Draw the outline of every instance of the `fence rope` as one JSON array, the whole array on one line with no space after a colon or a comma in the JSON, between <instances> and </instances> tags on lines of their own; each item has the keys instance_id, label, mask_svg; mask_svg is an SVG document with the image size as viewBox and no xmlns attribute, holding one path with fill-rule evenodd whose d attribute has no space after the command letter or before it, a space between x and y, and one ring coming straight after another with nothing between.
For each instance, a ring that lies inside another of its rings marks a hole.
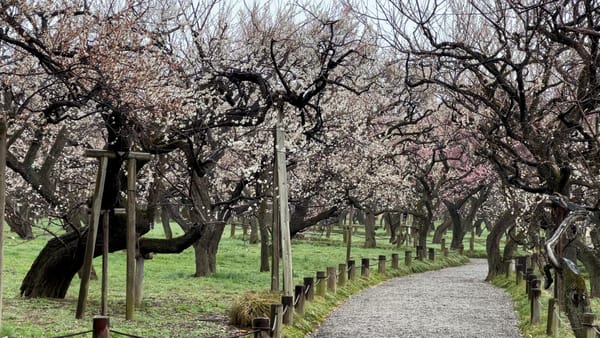
<instances>
[{"instance_id":1,"label":"fence rope","mask_svg":"<svg viewBox=\"0 0 600 338\"><path fill-rule=\"evenodd\" d=\"M272 332L276 332L275 331L277 327L278 322L277 318L278 318L276 315L273 321Z\"/></svg>"},{"instance_id":2,"label":"fence rope","mask_svg":"<svg viewBox=\"0 0 600 338\"><path fill-rule=\"evenodd\" d=\"M287 305L286 305L283 310L282 314L285 315L289 308Z\"/></svg>"},{"instance_id":3,"label":"fence rope","mask_svg":"<svg viewBox=\"0 0 600 338\"><path fill-rule=\"evenodd\" d=\"M110 329L110 332L113 333L124 336L132 338L144 338L141 336L139 336L131 334L124 333L117 331L113 329Z\"/></svg>"},{"instance_id":4,"label":"fence rope","mask_svg":"<svg viewBox=\"0 0 600 338\"><path fill-rule=\"evenodd\" d=\"M296 297L296 299L294 301L293 306L296 307L299 301L300 297Z\"/></svg>"},{"instance_id":5,"label":"fence rope","mask_svg":"<svg viewBox=\"0 0 600 338\"><path fill-rule=\"evenodd\" d=\"M305 292L305 295L308 295L309 291L311 287L310 283L309 285L306 286L305 290L304 294Z\"/></svg>"},{"instance_id":6,"label":"fence rope","mask_svg":"<svg viewBox=\"0 0 600 338\"><path fill-rule=\"evenodd\" d=\"M250 335L252 335L261 331L262 330L253 330L255 331L251 331L244 333L242 333L238 335L234 335L227 337L230 338L239 338L246 337Z\"/></svg>"},{"instance_id":7,"label":"fence rope","mask_svg":"<svg viewBox=\"0 0 600 338\"><path fill-rule=\"evenodd\" d=\"M86 331L69 334L57 336L51 337L54 338L62 338L73 337L90 333L94 332L92 331L94 330L90 330Z\"/></svg>"}]
</instances>

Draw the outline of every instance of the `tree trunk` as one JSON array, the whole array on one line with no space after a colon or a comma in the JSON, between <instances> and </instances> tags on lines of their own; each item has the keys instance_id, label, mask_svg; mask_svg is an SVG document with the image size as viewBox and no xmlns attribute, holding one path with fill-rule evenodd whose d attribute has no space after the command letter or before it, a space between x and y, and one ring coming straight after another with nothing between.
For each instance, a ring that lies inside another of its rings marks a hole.
<instances>
[{"instance_id":1,"label":"tree trunk","mask_svg":"<svg viewBox=\"0 0 600 338\"><path fill-rule=\"evenodd\" d=\"M172 239L173 235L172 230L170 224L170 219L168 210L163 205L160 210L160 216L163 229L165 236L166 239Z\"/></svg>"},{"instance_id":2,"label":"tree trunk","mask_svg":"<svg viewBox=\"0 0 600 338\"><path fill-rule=\"evenodd\" d=\"M216 272L217 270L216 260L217 256L218 246L225 228L224 222L223 224L208 225L207 230L201 238L194 244L195 258L195 272L194 276L197 277L207 276Z\"/></svg>"},{"instance_id":3,"label":"tree trunk","mask_svg":"<svg viewBox=\"0 0 600 338\"><path fill-rule=\"evenodd\" d=\"M26 240L33 239L33 235L32 226L34 222L32 217L30 216L25 207L18 208L15 201L8 196L6 196L6 207L5 211L6 221L11 231L15 233L22 239Z\"/></svg>"},{"instance_id":4,"label":"tree trunk","mask_svg":"<svg viewBox=\"0 0 600 338\"><path fill-rule=\"evenodd\" d=\"M256 217L249 217L247 220L250 226L250 231L249 244L257 244L258 242L259 237L258 230L258 222Z\"/></svg>"},{"instance_id":5,"label":"tree trunk","mask_svg":"<svg viewBox=\"0 0 600 338\"><path fill-rule=\"evenodd\" d=\"M270 218L271 213L268 211L267 200L264 198L260 205L257 216L260 230L261 249L260 272L265 272L270 271L270 263L269 265L270 256L269 237L270 239L269 225L273 222Z\"/></svg>"},{"instance_id":6,"label":"tree trunk","mask_svg":"<svg viewBox=\"0 0 600 338\"><path fill-rule=\"evenodd\" d=\"M376 246L375 228L376 224L376 220L375 216L376 215L371 212L366 212L365 219L365 248L375 248Z\"/></svg>"},{"instance_id":7,"label":"tree trunk","mask_svg":"<svg viewBox=\"0 0 600 338\"><path fill-rule=\"evenodd\" d=\"M444 221L438 227L435 231L433 237L433 243L438 244L440 244L443 237L449 228L451 227L452 223L451 219L448 217L444 217Z\"/></svg>"},{"instance_id":8,"label":"tree trunk","mask_svg":"<svg viewBox=\"0 0 600 338\"><path fill-rule=\"evenodd\" d=\"M506 273L506 265L504 262L504 257L501 253L500 244L500 240L507 229L511 226L515 219L515 215L512 215L512 210L507 210L501 215L500 215L486 239L486 248L488 264L488 273L485 281L491 281L498 275Z\"/></svg>"},{"instance_id":9,"label":"tree trunk","mask_svg":"<svg viewBox=\"0 0 600 338\"><path fill-rule=\"evenodd\" d=\"M577 256L579 260L583 263L589 275L590 287L590 297L600 297L600 259L596 251L591 249L584 244L580 241L576 241L575 245L577 248Z\"/></svg>"}]
</instances>

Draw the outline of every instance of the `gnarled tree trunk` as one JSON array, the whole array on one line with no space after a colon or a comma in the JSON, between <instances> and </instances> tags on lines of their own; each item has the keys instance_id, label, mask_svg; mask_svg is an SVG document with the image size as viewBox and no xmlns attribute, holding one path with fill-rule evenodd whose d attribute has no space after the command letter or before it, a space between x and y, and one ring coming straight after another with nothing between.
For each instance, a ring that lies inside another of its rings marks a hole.
<instances>
[{"instance_id":1,"label":"gnarled tree trunk","mask_svg":"<svg viewBox=\"0 0 600 338\"><path fill-rule=\"evenodd\" d=\"M500 274L506 273L506 265L504 262L504 255L501 255L500 240L505 232L513 223L516 217L511 210L506 210L503 214L499 216L486 240L486 248L488 264L488 273L485 281L490 281Z\"/></svg>"}]
</instances>

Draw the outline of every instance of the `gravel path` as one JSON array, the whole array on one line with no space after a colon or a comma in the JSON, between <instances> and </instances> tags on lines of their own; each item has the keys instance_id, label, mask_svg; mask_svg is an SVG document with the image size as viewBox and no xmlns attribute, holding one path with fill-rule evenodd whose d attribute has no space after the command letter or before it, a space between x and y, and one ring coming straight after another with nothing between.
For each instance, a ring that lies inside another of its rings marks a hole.
<instances>
[{"instance_id":1,"label":"gravel path","mask_svg":"<svg viewBox=\"0 0 600 338\"><path fill-rule=\"evenodd\" d=\"M333 312L311 337L317 338L326 337L401 337L406 338L425 337L429 338L434 337L454 338L463 337L484 338L500 337L504 338L523 337L517 328L517 321L510 298L502 291L483 281L487 273L487 261L473 258L468 265L395 278L353 296Z\"/></svg>"}]
</instances>

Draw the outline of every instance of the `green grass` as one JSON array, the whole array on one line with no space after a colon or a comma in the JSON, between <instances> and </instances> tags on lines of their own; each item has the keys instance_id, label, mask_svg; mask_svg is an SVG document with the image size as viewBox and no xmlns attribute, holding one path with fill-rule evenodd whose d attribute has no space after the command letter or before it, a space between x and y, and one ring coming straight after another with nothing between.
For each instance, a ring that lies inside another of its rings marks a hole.
<instances>
[{"instance_id":1,"label":"green grass","mask_svg":"<svg viewBox=\"0 0 600 338\"><path fill-rule=\"evenodd\" d=\"M248 292L258 292L270 289L271 274L259 272L259 245L250 245L241 238L241 229L235 238L229 238L229 229L226 230L219 248L217 273L205 278L194 278L194 252L191 248L178 255L158 255L145 263L144 295L141 309L136 309L134 321L125 321L125 252L112 253L109 258L109 311L112 329L145 337L228 337L232 328L227 325L227 314L235 300ZM3 324L1 335L8 337L50 337L90 330L92 316L99 313L100 304L100 280L91 280L85 320L74 319L80 280L75 276L65 299L26 299L19 296L20 283L40 250L50 237L40 234L35 240L25 241L16 238L7 232L5 242ZM341 240L341 234L334 234L328 239L319 233L307 233L304 240L293 240L293 273L295 284L300 284L305 276L314 276L317 270L325 270L327 266L336 266L345 261L346 249ZM306 318L289 328L288 336L299 336L309 331L331 311L337 304L351 294L396 275L410 273L405 269L383 275L372 273L372 279L358 281L308 306ZM362 249L364 238L359 233L353 236L352 256L360 266L360 257L375 258L379 255L390 256L392 252L402 252L404 248L397 249L388 243L388 238L382 230L378 230L378 249ZM466 259L454 257L446 262L439 258L435 264L414 262L413 271L423 271L463 263ZM96 257L93 264L97 272L101 272L101 259ZM163 237L162 230L157 228L149 235L157 237Z\"/></svg>"}]
</instances>

